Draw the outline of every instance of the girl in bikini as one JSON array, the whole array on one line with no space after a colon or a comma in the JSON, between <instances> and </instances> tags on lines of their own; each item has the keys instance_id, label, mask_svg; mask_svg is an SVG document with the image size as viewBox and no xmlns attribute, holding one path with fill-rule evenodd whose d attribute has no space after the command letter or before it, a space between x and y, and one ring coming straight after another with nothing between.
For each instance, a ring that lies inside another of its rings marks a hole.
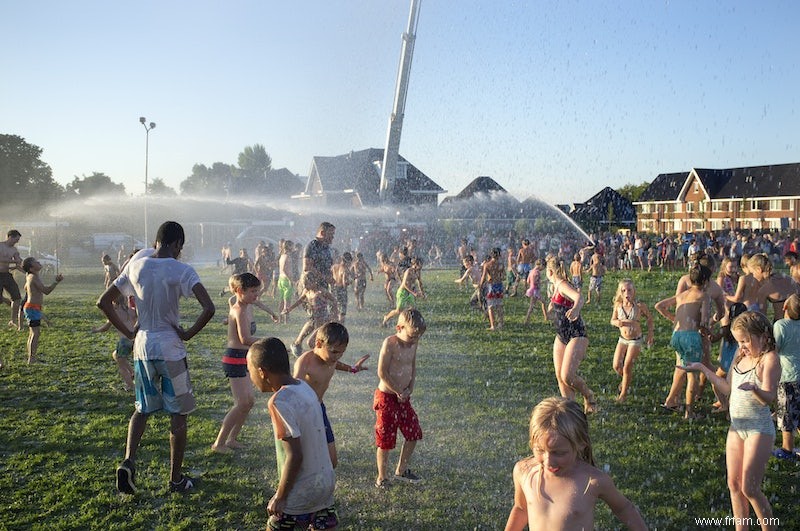
<instances>
[{"instance_id":1,"label":"girl in bikini","mask_svg":"<svg viewBox=\"0 0 800 531\"><path fill-rule=\"evenodd\" d=\"M748 518L751 505L763 530L774 529L771 505L761 489L762 482L775 438L775 429L771 416L769 404L775 401L781 370L780 362L776 353L772 325L765 315L758 312L748 311L736 318L731 325L732 332L739 345L739 351L726 379L721 378L701 363L689 363L685 369L702 371L721 392L729 396L731 425L727 435L726 449L727 481L730 492L733 515L738 522Z\"/></svg>"},{"instance_id":2,"label":"girl in bikini","mask_svg":"<svg viewBox=\"0 0 800 531\"><path fill-rule=\"evenodd\" d=\"M585 327L580 312L584 304L584 297L567 280L567 274L563 261L556 257L551 256L547 262L546 273L548 280L553 288L553 295L548 309L552 312L556 335L553 345L553 359L557 381L562 397L573 399L577 390L584 398L584 409L587 414L597 412L597 403L595 395L583 379L578 374L578 369L586 354L588 343Z\"/></svg>"},{"instance_id":3,"label":"girl in bikini","mask_svg":"<svg viewBox=\"0 0 800 531\"><path fill-rule=\"evenodd\" d=\"M620 336L614 353L613 364L614 370L622 379L619 389L619 394L616 400L620 403L626 400L628 391L632 381L633 365L641 351L643 345L652 346L654 338L654 329L652 317L646 305L637 300L635 288L632 279L624 279L619 282L614 300L614 305L611 316L610 324L620 329ZM646 321L648 331L646 341L643 337L641 321Z\"/></svg>"},{"instance_id":4,"label":"girl in bikini","mask_svg":"<svg viewBox=\"0 0 800 531\"><path fill-rule=\"evenodd\" d=\"M751 257L748 263L748 267L760 284L756 297L758 307L763 313L767 313L768 302L773 309L773 321L783 318L783 309L784 303L789 296L798 292L798 284L790 277L774 271L772 262L766 254L756 254Z\"/></svg>"}]
</instances>

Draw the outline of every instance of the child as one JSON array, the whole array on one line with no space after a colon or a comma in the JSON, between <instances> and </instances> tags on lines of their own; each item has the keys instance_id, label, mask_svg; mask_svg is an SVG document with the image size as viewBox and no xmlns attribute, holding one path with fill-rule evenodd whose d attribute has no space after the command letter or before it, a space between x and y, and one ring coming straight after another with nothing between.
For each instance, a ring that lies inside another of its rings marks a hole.
<instances>
[{"instance_id":1,"label":"child","mask_svg":"<svg viewBox=\"0 0 800 531\"><path fill-rule=\"evenodd\" d=\"M571 262L570 267L571 282L573 286L576 290L580 291L582 287L582 276L583 270L582 266L581 257L579 253L575 253L573 257L573 261Z\"/></svg>"},{"instance_id":2,"label":"child","mask_svg":"<svg viewBox=\"0 0 800 531\"><path fill-rule=\"evenodd\" d=\"M275 435L278 470L280 477L278 488L266 507L269 515L268 529L295 529L299 528L332 529L337 527L338 521L334 506L335 473L328 454L323 421L318 398L313 389L304 381L291 377L288 356L285 345L278 338L267 338L256 341L250 348L247 356L250 379L260 392L274 392L267 404Z\"/></svg>"},{"instance_id":3,"label":"child","mask_svg":"<svg viewBox=\"0 0 800 531\"><path fill-rule=\"evenodd\" d=\"M613 369L622 379L619 389L619 394L616 400L620 403L626 400L628 391L632 381L632 375L633 365L641 351L643 345L642 330L642 321L646 322L648 331L645 343L648 347L652 346L654 337L653 319L646 305L637 300L635 288L632 279L624 279L619 282L614 300L614 305L611 316L611 325L619 328L620 334L615 351L613 361Z\"/></svg>"},{"instance_id":4,"label":"child","mask_svg":"<svg viewBox=\"0 0 800 531\"><path fill-rule=\"evenodd\" d=\"M130 362L130 357L133 347L133 341L126 337L118 329L117 331L119 338L115 349L112 353L112 357L115 361L126 392L131 392L134 387L134 370ZM124 322L132 329L135 327L136 319L136 311L128 305L125 297L119 296L113 303L114 309L120 319ZM104 325L91 329L91 333L98 333L107 331L113 326L109 320Z\"/></svg>"},{"instance_id":5,"label":"child","mask_svg":"<svg viewBox=\"0 0 800 531\"><path fill-rule=\"evenodd\" d=\"M422 480L407 467L417 441L422 439L422 432L417 415L409 401L414 389L416 376L416 357L418 341L426 329L426 324L420 312L412 307L400 313L396 327L396 334L385 339L381 348L378 367L379 384L374 394L373 408L376 412L375 432L377 451L377 471L376 488L385 489L389 487L389 479L387 473L389 451L395 448L397 432L399 428L405 439L394 475L395 479L416 483Z\"/></svg>"},{"instance_id":6,"label":"child","mask_svg":"<svg viewBox=\"0 0 800 531\"><path fill-rule=\"evenodd\" d=\"M338 311L337 321L344 324L346 316L348 300L348 291L349 287L352 282L352 275L351 268L353 260L351 252L344 252L338 262L333 264L332 269L333 280L332 291L337 303Z\"/></svg>"},{"instance_id":7,"label":"child","mask_svg":"<svg viewBox=\"0 0 800 531\"><path fill-rule=\"evenodd\" d=\"M313 350L307 351L296 360L294 367L293 376L308 383L317 394L321 407L329 453L333 468L337 467L337 455L334 435L332 429L323 400L324 395L336 370L348 372L354 374L368 369L362 365L368 359L370 355L363 356L353 367L339 361L346 349L349 342L349 335L347 329L342 324L335 322L328 322L316 331Z\"/></svg>"},{"instance_id":8,"label":"child","mask_svg":"<svg viewBox=\"0 0 800 531\"><path fill-rule=\"evenodd\" d=\"M383 317L382 324L385 327L390 319L400 314L404 309L414 307L416 302L416 297L419 296L424 299L426 295L422 284L421 277L422 259L415 257L411 259L410 265L403 274L401 283L396 292L396 307Z\"/></svg>"},{"instance_id":9,"label":"child","mask_svg":"<svg viewBox=\"0 0 800 531\"><path fill-rule=\"evenodd\" d=\"M501 252L499 248L492 248L490 258L484 265L482 275L479 283L482 293L485 293L487 307L490 326L488 330L493 331L502 329L504 325L503 292L503 265L501 261Z\"/></svg>"},{"instance_id":10,"label":"child","mask_svg":"<svg viewBox=\"0 0 800 531\"><path fill-rule=\"evenodd\" d=\"M32 257L27 257L22 264L22 268L26 275L25 291L27 300L22 308L29 327L29 337L27 342L28 364L36 363L41 321L44 295L50 294L63 279L63 275L57 275L53 284L45 286L39 276L42 266L40 262Z\"/></svg>"},{"instance_id":11,"label":"child","mask_svg":"<svg viewBox=\"0 0 800 531\"><path fill-rule=\"evenodd\" d=\"M598 253L596 253L592 256L589 268L590 274L590 278L588 291L587 304L590 304L594 300L599 304L603 278L606 272L606 268L602 261L602 256ZM594 299L592 297L594 293Z\"/></svg>"},{"instance_id":12,"label":"child","mask_svg":"<svg viewBox=\"0 0 800 531\"><path fill-rule=\"evenodd\" d=\"M279 267L279 276L277 284L281 299L280 313L283 317L283 323L288 322L288 312L285 311L291 303L291 299L294 292L292 277L292 262L293 242L287 239L280 248Z\"/></svg>"},{"instance_id":13,"label":"child","mask_svg":"<svg viewBox=\"0 0 800 531\"><path fill-rule=\"evenodd\" d=\"M544 321L547 321L547 313L544 302L541 296L541 273L545 267L545 262L541 259L537 259L532 270L529 273L527 279L528 288L524 294L530 299L529 307L527 311L524 323L526 325L530 323L530 316L536 302L540 303Z\"/></svg>"},{"instance_id":14,"label":"child","mask_svg":"<svg viewBox=\"0 0 800 531\"><path fill-rule=\"evenodd\" d=\"M781 375L777 393L777 405L776 412L778 428L782 435L782 447L773 451L773 455L780 459L793 459L797 458L794 448L794 433L800 426L800 298L797 294L793 294L784 302L784 318L777 321L773 327L776 344L776 348L781 367Z\"/></svg>"},{"instance_id":15,"label":"child","mask_svg":"<svg viewBox=\"0 0 800 531\"><path fill-rule=\"evenodd\" d=\"M393 307L394 305L394 283L397 282L397 268L387 254L380 254L380 261L378 265L378 273L382 273L386 275L386 279L383 283L383 290L386 294L386 298Z\"/></svg>"},{"instance_id":16,"label":"child","mask_svg":"<svg viewBox=\"0 0 800 531\"><path fill-rule=\"evenodd\" d=\"M453 282L462 286L465 282L469 281L473 288L473 293L469 301L470 307L476 310L485 311L485 299L479 288L479 284L482 273L480 266L476 264L472 255L467 255L462 261L464 271L461 277Z\"/></svg>"},{"instance_id":17,"label":"child","mask_svg":"<svg viewBox=\"0 0 800 531\"><path fill-rule=\"evenodd\" d=\"M771 418L769 404L776 399L781 370L781 365L776 352L772 326L766 316L758 312L747 311L735 319L730 328L739 345L739 351L726 380L722 379L709 368L698 362L689 363L685 366L686 370L702 371L722 393L729 396L731 425L727 437L726 447L727 481L729 487L734 518L740 522L749 517L749 509L751 504L763 529L771 529L772 511L769 501L762 491L761 486L775 436L775 428Z\"/></svg>"},{"instance_id":18,"label":"child","mask_svg":"<svg viewBox=\"0 0 800 531\"><path fill-rule=\"evenodd\" d=\"M716 375L725 379L738 349L738 345L732 334L730 325L736 317L747 310L746 306L742 303L733 303L730 307L727 315L720 323L720 329L719 333L710 335L709 341L712 342L720 341L720 353L718 359L720 365L716 370ZM712 413L728 413L727 397L715 389L717 396L717 401L713 406Z\"/></svg>"},{"instance_id":19,"label":"child","mask_svg":"<svg viewBox=\"0 0 800 531\"><path fill-rule=\"evenodd\" d=\"M573 399L576 389L584 398L584 412L589 413L598 412L597 397L578 373L579 365L585 357L589 344L584 322L580 314L584 301L580 291L575 289L566 279L566 272L563 260L551 255L547 262L546 273L553 291L549 307L553 313L553 321L556 332L556 337L553 344L553 358L556 376L560 392L563 397Z\"/></svg>"},{"instance_id":20,"label":"child","mask_svg":"<svg viewBox=\"0 0 800 531\"><path fill-rule=\"evenodd\" d=\"M364 301L367 284L367 274L368 272L370 281L374 281L373 271L365 259L363 253L357 251L355 260L353 263L352 270L354 289L354 295L356 296L357 308L359 310L363 310L365 306Z\"/></svg>"},{"instance_id":21,"label":"child","mask_svg":"<svg viewBox=\"0 0 800 531\"><path fill-rule=\"evenodd\" d=\"M307 337L314 331L330 320L330 314L338 314L337 302L332 294L318 284L312 283L307 274L303 284L307 285L299 299L282 311L286 316L294 309L301 304L306 304L308 317L297 337L291 346L291 352L296 357L300 357L302 349L301 345L303 340ZM325 280L318 279L317 283Z\"/></svg>"},{"instance_id":22,"label":"child","mask_svg":"<svg viewBox=\"0 0 800 531\"><path fill-rule=\"evenodd\" d=\"M517 290L518 280L516 274L516 254L512 246L507 247L506 266L506 284L505 293L509 296L514 298L517 294Z\"/></svg>"},{"instance_id":23,"label":"child","mask_svg":"<svg viewBox=\"0 0 800 531\"><path fill-rule=\"evenodd\" d=\"M111 258L108 254L104 254L101 260L103 265L104 271L104 289L107 289L112 282L119 274L119 268L112 262Z\"/></svg>"},{"instance_id":24,"label":"child","mask_svg":"<svg viewBox=\"0 0 800 531\"><path fill-rule=\"evenodd\" d=\"M236 439L254 403L252 388L248 379L246 355L248 349L258 338L254 337L256 326L253 316L252 305L256 302L261 291L261 282L253 273L232 274L229 284L236 300L230 305L227 323L227 347L222 359L222 365L225 376L229 379L234 404L224 418L216 440L211 446L212 451L223 454L229 454L243 446Z\"/></svg>"},{"instance_id":25,"label":"child","mask_svg":"<svg viewBox=\"0 0 800 531\"><path fill-rule=\"evenodd\" d=\"M677 400L683 372L680 368L694 362L700 362L703 357L703 350L701 334L707 332L710 315L710 298L705 292L705 288L711 275L710 269L696 262L691 268L689 274L691 285L689 289L681 292L677 295L660 301L655 305L655 309L663 316L675 324L670 345L676 350L676 366L670 391L662 407L676 413L680 410ZM696 371L687 372L686 397L684 418L693 419L697 417L693 407L697 392L698 380ZM667 309L675 305L675 314L670 313Z\"/></svg>"},{"instance_id":26,"label":"child","mask_svg":"<svg viewBox=\"0 0 800 531\"><path fill-rule=\"evenodd\" d=\"M521 530L527 525L531 530L548 529L594 529L594 507L598 499L603 500L611 510L630 530L645 530L646 525L635 505L618 490L609 476L595 466L586 416L576 402L558 397L551 397L540 402L533 410L530 421L529 442L533 455L516 463L513 473L515 491L514 502L505 527L506 531Z\"/></svg>"}]
</instances>

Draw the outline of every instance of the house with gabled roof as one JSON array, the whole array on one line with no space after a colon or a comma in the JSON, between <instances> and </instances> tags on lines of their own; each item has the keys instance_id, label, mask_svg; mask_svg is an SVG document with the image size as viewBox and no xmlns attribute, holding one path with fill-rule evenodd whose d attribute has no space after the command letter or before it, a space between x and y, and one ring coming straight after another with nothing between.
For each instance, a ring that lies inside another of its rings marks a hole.
<instances>
[{"instance_id":1,"label":"house with gabled roof","mask_svg":"<svg viewBox=\"0 0 800 531\"><path fill-rule=\"evenodd\" d=\"M567 214L586 230L606 230L612 226L620 226L632 228L636 227L636 209L631 201L624 197L610 187L606 187L583 203L578 204Z\"/></svg>"},{"instance_id":2,"label":"house with gabled roof","mask_svg":"<svg viewBox=\"0 0 800 531\"><path fill-rule=\"evenodd\" d=\"M266 181L265 190L267 195L283 197L289 197L301 193L305 187L305 181L284 167L279 169L270 169L266 176Z\"/></svg>"},{"instance_id":3,"label":"house with gabled roof","mask_svg":"<svg viewBox=\"0 0 800 531\"><path fill-rule=\"evenodd\" d=\"M693 169L688 172L660 174L634 203L637 211L637 231L673 233L677 232L716 231L727 229L799 229L798 220L800 216L800 163L784 164L724 169Z\"/></svg>"},{"instance_id":4,"label":"house with gabled roof","mask_svg":"<svg viewBox=\"0 0 800 531\"><path fill-rule=\"evenodd\" d=\"M329 205L352 207L377 206L381 204L379 192L384 149L372 148L337 156L314 156L304 192L292 198L317 201ZM395 205L410 205L435 207L438 203L438 195L447 192L415 166L400 156L398 162L397 177L390 202Z\"/></svg>"},{"instance_id":5,"label":"house with gabled roof","mask_svg":"<svg viewBox=\"0 0 800 531\"><path fill-rule=\"evenodd\" d=\"M455 195L444 198L440 206L440 217L447 219L469 220L478 218L499 221L520 218L520 202L505 190L502 186L489 176L479 176L468 184L462 191Z\"/></svg>"}]
</instances>

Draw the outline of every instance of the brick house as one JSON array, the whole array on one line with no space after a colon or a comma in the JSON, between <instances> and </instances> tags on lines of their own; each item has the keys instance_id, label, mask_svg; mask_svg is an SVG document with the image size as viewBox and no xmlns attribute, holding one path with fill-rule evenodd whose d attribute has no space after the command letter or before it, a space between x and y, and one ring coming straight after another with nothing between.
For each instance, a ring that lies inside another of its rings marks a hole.
<instances>
[{"instance_id":1,"label":"brick house","mask_svg":"<svg viewBox=\"0 0 800 531\"><path fill-rule=\"evenodd\" d=\"M637 212L637 230L641 232L668 233L738 229L797 229L800 216L800 163L724 169L692 169L691 171L658 175L634 204Z\"/></svg>"}]
</instances>

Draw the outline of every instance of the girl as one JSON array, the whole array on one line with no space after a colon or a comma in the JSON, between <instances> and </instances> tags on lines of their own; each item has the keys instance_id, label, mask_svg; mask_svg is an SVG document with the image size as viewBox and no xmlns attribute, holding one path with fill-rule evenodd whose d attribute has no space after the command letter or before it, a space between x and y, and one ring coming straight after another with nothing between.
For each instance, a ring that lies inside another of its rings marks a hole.
<instances>
[{"instance_id":1,"label":"girl","mask_svg":"<svg viewBox=\"0 0 800 531\"><path fill-rule=\"evenodd\" d=\"M735 319L730 327L739 347L739 351L725 380L700 363L689 363L685 369L702 371L722 393L729 396L731 425L727 435L726 450L727 474L734 519L740 522L749 517L749 508L751 504L763 530L773 529L772 510L768 500L760 488L775 438L775 428L771 418L769 404L776 399L781 367L776 353L772 326L766 316L758 312L747 311Z\"/></svg>"},{"instance_id":2,"label":"girl","mask_svg":"<svg viewBox=\"0 0 800 531\"><path fill-rule=\"evenodd\" d=\"M726 256L722 259L719 272L717 279L717 283L727 297L735 296L739 279L739 274L737 265L730 257Z\"/></svg>"},{"instance_id":3,"label":"girl","mask_svg":"<svg viewBox=\"0 0 800 531\"><path fill-rule=\"evenodd\" d=\"M577 373L580 363L584 359L588 345L585 326L580 314L584 301L582 295L566 279L566 272L563 261L556 257L550 257L547 262L546 275L553 289L550 306L556 331L553 347L553 358L556 375L561 395L566 398L573 399L576 389L584 398L585 412L592 413L597 412L597 404L595 395L585 382Z\"/></svg>"},{"instance_id":4,"label":"girl","mask_svg":"<svg viewBox=\"0 0 800 531\"><path fill-rule=\"evenodd\" d=\"M526 314L525 321L525 325L529 324L531 314L535 304L538 302L541 307L544 321L547 321L547 312L541 296L541 284L540 286L541 273L545 266L545 262L541 259L537 259L532 270L529 273L527 278L528 288L524 294L530 299L529 307Z\"/></svg>"},{"instance_id":5,"label":"girl","mask_svg":"<svg viewBox=\"0 0 800 531\"><path fill-rule=\"evenodd\" d=\"M745 304L749 310L756 311L762 310L758 305L757 297L760 286L760 282L755 277L749 269L749 264L750 254L745 254L741 258L740 265L741 274L738 280L736 292L732 297L728 295L727 300L730 302L741 302Z\"/></svg>"},{"instance_id":6,"label":"girl","mask_svg":"<svg viewBox=\"0 0 800 531\"><path fill-rule=\"evenodd\" d=\"M761 285L756 295L756 305L763 313L767 314L767 303L773 307L773 322L783 318L784 308L784 302L793 294L797 293L798 286L789 276L773 271L773 263L766 254L761 253L752 256L748 263L748 268Z\"/></svg>"},{"instance_id":7,"label":"girl","mask_svg":"<svg viewBox=\"0 0 800 531\"><path fill-rule=\"evenodd\" d=\"M610 323L619 328L620 333L613 360L613 367L616 373L623 378L619 388L619 395L616 400L620 403L625 401L632 379L633 365L641 351L643 343L641 321L646 320L648 331L647 338L645 342L648 347L652 346L654 337L653 319L646 305L637 300L635 288L631 279L624 279L619 282L614 300Z\"/></svg>"},{"instance_id":8,"label":"girl","mask_svg":"<svg viewBox=\"0 0 800 531\"><path fill-rule=\"evenodd\" d=\"M261 281L252 273L243 273L231 276L229 284L236 298L229 310L227 326L227 348L222 359L223 370L230 383L234 404L224 418L216 440L211 446L212 451L228 455L241 446L237 439L239 433L254 404L254 397L250 380L248 376L246 355L249 348L258 338L254 337L256 326L252 312L252 305L256 302L261 291Z\"/></svg>"},{"instance_id":9,"label":"girl","mask_svg":"<svg viewBox=\"0 0 800 531\"><path fill-rule=\"evenodd\" d=\"M711 343L721 340L720 352L718 360L720 364L716 371L717 376L725 379L738 349L738 345L731 332L731 323L737 316L748 310L743 303L733 303L730 307L728 313L720 323L720 330L718 334L713 334L709 339ZM727 397L721 393L714 387L715 394L717 395L717 401L713 406L712 413L728 413Z\"/></svg>"},{"instance_id":10,"label":"girl","mask_svg":"<svg viewBox=\"0 0 800 531\"><path fill-rule=\"evenodd\" d=\"M515 492L514 501L505 530L521 530L527 525L529 529L594 529L594 505L598 499L603 500L617 517L631 530L646 530L646 525L635 505L618 490L609 476L595 467L587 420L577 403L557 396L543 400L535 407L531 415L529 444L533 455L516 463L513 473Z\"/></svg>"},{"instance_id":11,"label":"girl","mask_svg":"<svg viewBox=\"0 0 800 531\"><path fill-rule=\"evenodd\" d=\"M293 242L289 240L284 240L280 249L279 266L279 276L277 284L281 300L280 313L285 324L288 320L288 312L284 312L290 306L294 290L292 279L293 260L292 255L294 248Z\"/></svg>"}]
</instances>

